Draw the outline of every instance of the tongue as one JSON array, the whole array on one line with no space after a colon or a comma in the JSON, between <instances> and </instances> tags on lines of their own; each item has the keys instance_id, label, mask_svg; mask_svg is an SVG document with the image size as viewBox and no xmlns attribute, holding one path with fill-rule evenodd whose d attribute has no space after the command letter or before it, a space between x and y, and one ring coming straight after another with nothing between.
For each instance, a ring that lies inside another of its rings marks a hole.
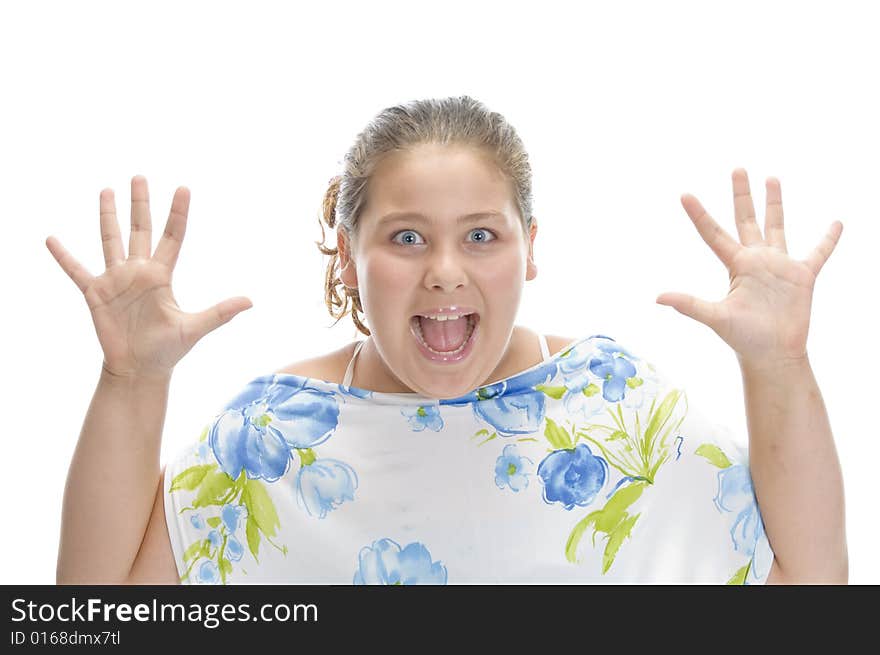
<instances>
[{"instance_id":1,"label":"tongue","mask_svg":"<svg viewBox=\"0 0 880 655\"><path fill-rule=\"evenodd\" d=\"M451 320L439 321L424 317L418 317L424 341L434 350L442 352L454 351L462 345L468 336L468 317Z\"/></svg>"}]
</instances>

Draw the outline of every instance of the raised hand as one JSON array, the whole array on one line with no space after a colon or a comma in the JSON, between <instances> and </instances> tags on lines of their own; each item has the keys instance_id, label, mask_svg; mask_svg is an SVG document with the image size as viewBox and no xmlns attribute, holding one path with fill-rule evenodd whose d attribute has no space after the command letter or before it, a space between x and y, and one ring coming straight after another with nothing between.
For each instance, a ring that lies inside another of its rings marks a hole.
<instances>
[{"instance_id":1,"label":"raised hand","mask_svg":"<svg viewBox=\"0 0 880 655\"><path fill-rule=\"evenodd\" d=\"M59 264L82 292L87 302L104 355L103 369L115 376L168 376L178 361L204 336L253 304L245 297L233 297L198 313L185 313L179 307L172 292L171 280L185 232L190 198L189 190L182 186L176 190L164 232L151 257L152 234L147 181L143 176L134 176L131 182L131 225L128 257L126 258L120 234L113 191L105 188L100 194L100 227L106 269L101 275L94 277L52 236L46 238L46 246Z\"/></svg>"},{"instance_id":2,"label":"raised hand","mask_svg":"<svg viewBox=\"0 0 880 655\"><path fill-rule=\"evenodd\" d=\"M789 256L786 249L780 184L777 178L768 178L766 184L766 205L764 235L757 224L746 171L737 168L732 175L736 225L741 243L737 243L707 212L694 196L685 193L680 201L702 238L729 270L730 291L721 302L710 302L680 293L664 293L657 297L657 303L671 306L678 311L712 328L736 353L740 363L762 367L805 359L813 290L817 275L837 244L843 227L841 221L835 221L821 241L805 260L798 260Z\"/></svg>"}]
</instances>

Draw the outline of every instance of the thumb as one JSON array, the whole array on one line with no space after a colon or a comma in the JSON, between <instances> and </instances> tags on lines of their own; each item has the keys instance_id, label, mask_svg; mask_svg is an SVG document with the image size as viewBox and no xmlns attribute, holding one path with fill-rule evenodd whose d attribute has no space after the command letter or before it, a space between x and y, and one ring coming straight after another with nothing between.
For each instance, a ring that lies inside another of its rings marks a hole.
<instances>
[{"instance_id":1,"label":"thumb","mask_svg":"<svg viewBox=\"0 0 880 655\"><path fill-rule=\"evenodd\" d=\"M704 324L715 330L718 317L717 313L716 305L689 295L677 293L662 293L657 297L656 303L673 307L676 311Z\"/></svg>"},{"instance_id":2,"label":"thumb","mask_svg":"<svg viewBox=\"0 0 880 655\"><path fill-rule=\"evenodd\" d=\"M235 297L221 302L205 310L191 315L190 323L188 330L193 344L210 332L230 321L235 315L252 307L252 303L247 297Z\"/></svg>"}]
</instances>

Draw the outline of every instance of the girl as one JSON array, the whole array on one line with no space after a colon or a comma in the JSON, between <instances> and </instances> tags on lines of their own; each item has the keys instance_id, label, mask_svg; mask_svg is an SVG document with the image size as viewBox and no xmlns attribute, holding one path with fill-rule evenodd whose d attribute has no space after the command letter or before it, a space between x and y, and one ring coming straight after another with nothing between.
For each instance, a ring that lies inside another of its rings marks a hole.
<instances>
[{"instance_id":1,"label":"girl","mask_svg":"<svg viewBox=\"0 0 880 655\"><path fill-rule=\"evenodd\" d=\"M101 225L107 271L93 278L50 236L46 246L86 296L105 357L101 374L71 465L65 496L57 575L58 583L237 583L376 584L658 582L748 583L846 580L841 481L829 431L815 419L813 440L825 456L821 490L836 520L828 520L807 548L790 511L808 500L797 488L780 488L780 471L750 431L752 451L760 453L761 484L753 486L748 452L708 423L652 365L608 336L546 337L514 323L524 283L537 275L533 252L538 222L532 214L530 167L522 142L503 117L468 96L408 103L383 110L356 139L324 199L324 218L338 237L327 268L324 298L337 321L348 313L365 339L256 378L231 397L192 444L161 471L158 459L170 377L177 362L204 336L252 305L246 298L232 298L196 315L180 311L171 290L171 277L185 230L190 192L182 187L176 191L164 233L153 255L146 179L133 178L129 256L124 255L111 190L101 192ZM805 341L801 296L769 299L788 323L763 310L754 281L771 271L738 252L694 199L686 197L685 206L703 236L730 267L733 291L726 302L711 306L681 294L667 294L664 303L711 326L736 350L753 389L789 369L804 381ZM757 432L783 432L788 423L754 399L748 409ZM743 172L733 178L739 217L752 204ZM825 258L795 263L784 255L783 277L818 269ZM777 554L792 562L785 578ZM762 509L774 518L765 531Z\"/></svg>"}]
</instances>

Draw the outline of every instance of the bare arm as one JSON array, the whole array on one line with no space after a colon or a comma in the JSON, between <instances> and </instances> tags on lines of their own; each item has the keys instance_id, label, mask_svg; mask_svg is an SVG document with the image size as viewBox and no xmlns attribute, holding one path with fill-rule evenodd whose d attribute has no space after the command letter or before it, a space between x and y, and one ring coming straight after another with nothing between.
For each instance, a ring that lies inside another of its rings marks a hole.
<instances>
[{"instance_id":1,"label":"bare arm","mask_svg":"<svg viewBox=\"0 0 880 655\"><path fill-rule=\"evenodd\" d=\"M792 584L848 584L848 556L846 539L844 489L841 470L826 409L807 357L791 366L764 370L742 367L750 446L751 472L767 534L786 579Z\"/></svg>"},{"instance_id":2,"label":"bare arm","mask_svg":"<svg viewBox=\"0 0 880 655\"><path fill-rule=\"evenodd\" d=\"M195 314L181 311L171 291L172 274L185 233L190 192L182 186L175 193L165 231L151 256L151 221L146 180L137 175L132 180L131 231L127 258L122 244L112 189L100 193L100 223L106 270L98 277L93 276L52 236L45 241L54 258L82 292L89 307L104 357L101 373L74 452L65 488L56 576L57 584L116 584L135 581L159 581L177 577L165 523L159 456L171 375L175 365L198 340L252 305L243 297L230 299Z\"/></svg>"},{"instance_id":3,"label":"bare arm","mask_svg":"<svg viewBox=\"0 0 880 655\"><path fill-rule=\"evenodd\" d=\"M118 377L102 370L93 399L88 410L69 470L64 496L56 579L58 584L119 584L127 579L145 534L160 474L159 458L162 430L166 413L170 375L151 378Z\"/></svg>"},{"instance_id":4,"label":"bare arm","mask_svg":"<svg viewBox=\"0 0 880 655\"><path fill-rule=\"evenodd\" d=\"M164 508L164 480L165 472L163 468L157 488L151 516L144 538L126 584L179 584L180 582L168 532Z\"/></svg>"}]
</instances>

